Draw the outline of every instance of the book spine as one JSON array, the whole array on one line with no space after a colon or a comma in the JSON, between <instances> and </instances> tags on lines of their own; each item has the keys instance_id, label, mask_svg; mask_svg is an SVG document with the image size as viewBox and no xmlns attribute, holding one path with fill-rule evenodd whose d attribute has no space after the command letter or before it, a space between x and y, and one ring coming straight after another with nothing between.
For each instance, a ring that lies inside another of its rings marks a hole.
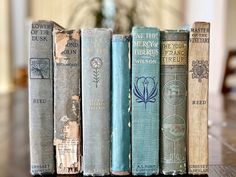
<instances>
[{"instance_id":1,"label":"book spine","mask_svg":"<svg viewBox=\"0 0 236 177\"><path fill-rule=\"evenodd\" d=\"M186 174L186 119L187 111L186 107L187 99L187 61L188 43L188 39L189 31L174 31L163 31L161 34L161 154L161 170L163 174L169 175Z\"/></svg>"},{"instance_id":2,"label":"book spine","mask_svg":"<svg viewBox=\"0 0 236 177\"><path fill-rule=\"evenodd\" d=\"M54 100L54 144L56 148L56 158L57 174L76 174L80 172L81 164L80 160L81 156L81 104L80 81L80 32L75 30L71 31L58 31L54 33Z\"/></svg>"},{"instance_id":3,"label":"book spine","mask_svg":"<svg viewBox=\"0 0 236 177\"><path fill-rule=\"evenodd\" d=\"M160 37L160 33L159 29L155 28L143 27L134 27L132 30L132 175L153 175L159 173L159 112L160 100L159 102L160 94Z\"/></svg>"},{"instance_id":4,"label":"book spine","mask_svg":"<svg viewBox=\"0 0 236 177\"><path fill-rule=\"evenodd\" d=\"M83 131L83 167L84 175L106 175L110 173L110 129L111 113L110 109L111 97L110 89L111 79L110 75L111 73L111 38L112 32L108 29L84 29L81 34L82 40L82 95Z\"/></svg>"},{"instance_id":5,"label":"book spine","mask_svg":"<svg viewBox=\"0 0 236 177\"><path fill-rule=\"evenodd\" d=\"M202 22L195 22L190 32L189 46L189 50L188 79L189 77L188 84L188 136L188 174L208 174L208 90L209 68L209 57L210 35L210 23Z\"/></svg>"},{"instance_id":6,"label":"book spine","mask_svg":"<svg viewBox=\"0 0 236 177\"><path fill-rule=\"evenodd\" d=\"M129 36L121 35L113 35L112 42L112 166L111 170L113 174L118 175L128 175L130 172L130 152L131 148L130 127L130 109L129 102L130 94L129 96L130 86L130 69L129 71L130 63L130 53L129 55L130 38Z\"/></svg>"},{"instance_id":7,"label":"book spine","mask_svg":"<svg viewBox=\"0 0 236 177\"><path fill-rule=\"evenodd\" d=\"M53 139L53 60L52 56L53 50L52 51L53 43L52 38L53 22L45 21L32 22L30 42L29 74L29 118L30 128L29 126L30 134L30 157L31 173L32 175L43 174L50 174L54 173L54 162Z\"/></svg>"}]
</instances>

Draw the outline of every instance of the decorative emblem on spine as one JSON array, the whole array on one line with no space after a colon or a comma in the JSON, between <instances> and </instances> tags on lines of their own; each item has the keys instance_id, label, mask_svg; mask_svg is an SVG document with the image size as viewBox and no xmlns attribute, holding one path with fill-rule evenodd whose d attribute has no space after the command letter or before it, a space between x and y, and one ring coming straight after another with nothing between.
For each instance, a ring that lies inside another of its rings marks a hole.
<instances>
[{"instance_id":1,"label":"decorative emblem on spine","mask_svg":"<svg viewBox=\"0 0 236 177\"><path fill-rule=\"evenodd\" d=\"M208 61L200 60L196 60L192 61L192 70L189 71L192 72L192 78L195 79L195 78L198 79L198 82L201 82L203 78L208 79L209 68Z\"/></svg>"},{"instance_id":2,"label":"decorative emblem on spine","mask_svg":"<svg viewBox=\"0 0 236 177\"><path fill-rule=\"evenodd\" d=\"M164 137L170 141L169 143L172 143L173 145L168 154L164 159L165 162L176 162L181 163L185 161L185 156L178 150L177 149L178 144L181 139L185 138L186 126L185 120L181 116L177 115L171 115L165 118L164 117L163 124L162 132L164 136ZM182 150L180 151L184 151L186 150Z\"/></svg>"},{"instance_id":3,"label":"decorative emblem on spine","mask_svg":"<svg viewBox=\"0 0 236 177\"><path fill-rule=\"evenodd\" d=\"M145 109L148 102L153 103L156 101L156 97L158 92L157 83L156 81L155 83L155 77L145 77L141 76L143 77L138 77L136 78L136 82L134 83L134 87L133 91L135 96L137 97L136 100L139 103L144 103L145 105Z\"/></svg>"},{"instance_id":4,"label":"decorative emblem on spine","mask_svg":"<svg viewBox=\"0 0 236 177\"><path fill-rule=\"evenodd\" d=\"M163 89L163 94L162 94L165 101L167 103L171 105L175 105L176 106L182 104L186 98L186 87L184 83L179 80L172 80L164 84Z\"/></svg>"},{"instance_id":5,"label":"decorative emblem on spine","mask_svg":"<svg viewBox=\"0 0 236 177\"><path fill-rule=\"evenodd\" d=\"M50 62L48 58L31 58L30 61L30 78L33 79L49 79L50 77Z\"/></svg>"},{"instance_id":6,"label":"decorative emblem on spine","mask_svg":"<svg viewBox=\"0 0 236 177\"><path fill-rule=\"evenodd\" d=\"M177 141L184 137L186 128L185 127L185 121L181 116L177 115L172 115L168 117L166 117L163 121L163 129L162 129L164 136L168 139L172 141Z\"/></svg>"},{"instance_id":7,"label":"decorative emblem on spine","mask_svg":"<svg viewBox=\"0 0 236 177\"><path fill-rule=\"evenodd\" d=\"M91 59L90 64L93 69L94 69L93 72L92 76L93 80L94 84L95 83L97 89L100 78L100 75L99 70L102 66L103 64L102 59L98 57L95 57Z\"/></svg>"}]
</instances>

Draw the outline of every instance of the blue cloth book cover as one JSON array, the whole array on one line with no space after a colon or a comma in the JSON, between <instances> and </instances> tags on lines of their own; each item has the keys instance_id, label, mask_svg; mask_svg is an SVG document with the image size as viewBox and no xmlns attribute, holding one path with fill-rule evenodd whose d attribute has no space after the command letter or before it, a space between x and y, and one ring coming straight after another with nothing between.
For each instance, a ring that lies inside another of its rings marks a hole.
<instances>
[{"instance_id":1,"label":"blue cloth book cover","mask_svg":"<svg viewBox=\"0 0 236 177\"><path fill-rule=\"evenodd\" d=\"M112 166L111 170L113 174L118 175L128 175L130 172L130 152L131 148L130 121L130 77L130 69L129 71L130 63L130 49L129 51L130 45L130 36L122 35L113 35L112 42Z\"/></svg>"},{"instance_id":2,"label":"blue cloth book cover","mask_svg":"<svg viewBox=\"0 0 236 177\"><path fill-rule=\"evenodd\" d=\"M144 176L154 175L159 173L159 133L160 107L160 60L160 30L156 28L152 27L134 27L132 30L132 174L135 175L146 175Z\"/></svg>"}]
</instances>

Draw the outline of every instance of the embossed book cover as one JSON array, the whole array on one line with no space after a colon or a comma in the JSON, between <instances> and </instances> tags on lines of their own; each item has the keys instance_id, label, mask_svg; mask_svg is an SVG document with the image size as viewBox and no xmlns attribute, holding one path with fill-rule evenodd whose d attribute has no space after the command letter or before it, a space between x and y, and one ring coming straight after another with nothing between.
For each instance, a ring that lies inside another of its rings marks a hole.
<instances>
[{"instance_id":1,"label":"embossed book cover","mask_svg":"<svg viewBox=\"0 0 236 177\"><path fill-rule=\"evenodd\" d=\"M110 173L110 143L111 136L110 138L111 105L111 86L111 39L112 31L108 29L97 28L93 29L84 29L81 31L82 45L82 100L83 134L83 167L84 175L105 175Z\"/></svg>"},{"instance_id":2,"label":"embossed book cover","mask_svg":"<svg viewBox=\"0 0 236 177\"><path fill-rule=\"evenodd\" d=\"M210 36L210 23L202 22L195 22L192 27L190 32L189 47L189 55L188 74L188 89L189 87L188 96L188 153L188 174L208 174L208 90L209 68L209 58Z\"/></svg>"},{"instance_id":3,"label":"embossed book cover","mask_svg":"<svg viewBox=\"0 0 236 177\"><path fill-rule=\"evenodd\" d=\"M54 144L56 148L56 160L57 174L75 174L80 172L81 166L81 108L80 75L80 31L74 30L66 31L56 31L54 34Z\"/></svg>"},{"instance_id":4,"label":"embossed book cover","mask_svg":"<svg viewBox=\"0 0 236 177\"><path fill-rule=\"evenodd\" d=\"M29 81L29 119L30 141L30 157L31 173L32 175L41 174L51 174L55 172L54 165L53 136L53 40L52 33L53 29L62 29L58 25L53 22L49 21L38 21L32 23L31 31L30 44L30 56L28 65Z\"/></svg>"},{"instance_id":5,"label":"embossed book cover","mask_svg":"<svg viewBox=\"0 0 236 177\"><path fill-rule=\"evenodd\" d=\"M132 175L143 175L147 176L157 174L159 173L159 118L160 120L159 109L160 103L159 99L160 93L159 89L160 85L160 33L159 29L152 27L133 27L132 32Z\"/></svg>"},{"instance_id":6,"label":"embossed book cover","mask_svg":"<svg viewBox=\"0 0 236 177\"><path fill-rule=\"evenodd\" d=\"M129 70L130 64L130 36L122 35L113 35L112 40L112 165L111 170L113 174L118 175L128 175L130 172L130 160L131 162L130 155L131 149L130 114L130 68Z\"/></svg>"},{"instance_id":7,"label":"embossed book cover","mask_svg":"<svg viewBox=\"0 0 236 177\"><path fill-rule=\"evenodd\" d=\"M181 30L180 31L174 30L168 30L161 33L161 154L160 152L161 160L161 172L164 174L169 175L186 174L186 124L187 106L186 108L187 100L187 70L188 40L189 32Z\"/></svg>"}]
</instances>

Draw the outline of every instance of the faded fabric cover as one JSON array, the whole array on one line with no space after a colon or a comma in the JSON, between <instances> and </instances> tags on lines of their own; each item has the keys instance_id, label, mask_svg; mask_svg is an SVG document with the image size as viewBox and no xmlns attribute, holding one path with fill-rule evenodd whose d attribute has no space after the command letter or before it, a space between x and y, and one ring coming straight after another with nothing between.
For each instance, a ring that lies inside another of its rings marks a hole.
<instances>
[{"instance_id":1,"label":"faded fabric cover","mask_svg":"<svg viewBox=\"0 0 236 177\"><path fill-rule=\"evenodd\" d=\"M159 29L155 28L147 27L134 27L132 31L132 174L135 175L146 175L146 176L159 173L159 115L160 78L160 33Z\"/></svg>"},{"instance_id":2,"label":"faded fabric cover","mask_svg":"<svg viewBox=\"0 0 236 177\"><path fill-rule=\"evenodd\" d=\"M169 175L186 174L186 119L187 111L186 107L187 101L187 63L188 41L188 31L167 30L169 31L164 31L161 35L161 102L161 154L160 152L161 160L161 170L163 174Z\"/></svg>"},{"instance_id":3,"label":"faded fabric cover","mask_svg":"<svg viewBox=\"0 0 236 177\"><path fill-rule=\"evenodd\" d=\"M57 174L75 174L80 172L81 166L80 157L81 159L81 113L80 74L80 31L75 30L71 30L67 31L63 30L64 31L56 31L54 34L54 144L56 147L56 156Z\"/></svg>"},{"instance_id":4,"label":"faded fabric cover","mask_svg":"<svg viewBox=\"0 0 236 177\"><path fill-rule=\"evenodd\" d=\"M209 80L209 68L210 34L210 23L204 22L195 22L192 27L190 32L189 43L189 50L188 79L188 129L188 156L187 154L188 160L187 162L188 166L188 174L207 174L209 166L208 163L208 125L208 102Z\"/></svg>"},{"instance_id":5,"label":"faded fabric cover","mask_svg":"<svg viewBox=\"0 0 236 177\"><path fill-rule=\"evenodd\" d=\"M110 107L111 101L111 76L110 78L111 70L111 38L112 32L108 29L98 29L86 29L82 30L81 34L82 40L82 98L83 142L83 167L84 175L104 175L110 173L110 137L111 105Z\"/></svg>"},{"instance_id":6,"label":"faded fabric cover","mask_svg":"<svg viewBox=\"0 0 236 177\"><path fill-rule=\"evenodd\" d=\"M123 35L113 35L112 42L112 170L111 168L113 174L122 175L128 175L130 171L130 160L131 162L130 155L131 148L130 115L130 94L129 96L130 88L130 72L129 68L130 60L130 52L129 48L130 42L130 37Z\"/></svg>"},{"instance_id":7,"label":"faded fabric cover","mask_svg":"<svg viewBox=\"0 0 236 177\"><path fill-rule=\"evenodd\" d=\"M51 174L55 172L54 165L53 136L53 45L52 32L54 28L62 28L52 22L48 21L38 21L32 23L30 42L30 56L28 65L29 81L29 119L30 141L30 155L31 173L32 175L41 174Z\"/></svg>"}]
</instances>

